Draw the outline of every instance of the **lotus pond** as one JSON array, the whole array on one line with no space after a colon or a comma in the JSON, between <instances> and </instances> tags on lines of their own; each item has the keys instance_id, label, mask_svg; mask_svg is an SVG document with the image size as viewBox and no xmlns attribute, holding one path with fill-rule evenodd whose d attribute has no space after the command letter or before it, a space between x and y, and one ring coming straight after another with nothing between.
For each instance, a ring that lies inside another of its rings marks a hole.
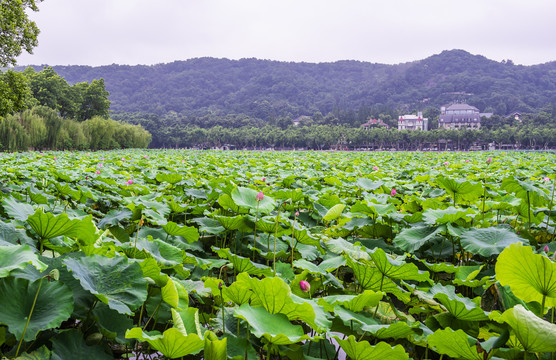
<instances>
[{"instance_id":1,"label":"lotus pond","mask_svg":"<svg viewBox=\"0 0 556 360\"><path fill-rule=\"evenodd\" d=\"M0 357L7 359L176 359L284 359L553 359L556 351L556 288L554 187L556 155L551 153L421 153L229 152L171 150L132 150L89 153L63 152L0 154Z\"/></svg>"}]
</instances>

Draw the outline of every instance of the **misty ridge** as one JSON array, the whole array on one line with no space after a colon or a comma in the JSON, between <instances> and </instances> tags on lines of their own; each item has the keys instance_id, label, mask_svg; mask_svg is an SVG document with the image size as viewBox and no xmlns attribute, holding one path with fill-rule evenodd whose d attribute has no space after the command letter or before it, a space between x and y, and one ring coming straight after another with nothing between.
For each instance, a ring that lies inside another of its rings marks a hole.
<instances>
[{"instance_id":1,"label":"misty ridge","mask_svg":"<svg viewBox=\"0 0 556 360\"><path fill-rule=\"evenodd\" d=\"M180 118L181 122L203 127L218 125L231 127L240 122L244 125L262 125L279 121L288 122L301 116L332 113L338 122L357 127L369 118L381 115L395 119L399 114L439 107L454 101L465 102L476 107L482 112L490 112L502 116L515 112L535 113L556 103L556 61L532 66L515 65L512 61L498 62L460 50L449 50L419 61L390 65L348 60L329 63L301 63L251 59L234 60L210 58L199 58L165 64L150 65L64 66L53 66L54 70L71 84L103 78L110 95L112 118L118 118L125 114L148 114L159 117L171 116ZM33 66L39 71L43 66Z\"/></svg>"}]
</instances>

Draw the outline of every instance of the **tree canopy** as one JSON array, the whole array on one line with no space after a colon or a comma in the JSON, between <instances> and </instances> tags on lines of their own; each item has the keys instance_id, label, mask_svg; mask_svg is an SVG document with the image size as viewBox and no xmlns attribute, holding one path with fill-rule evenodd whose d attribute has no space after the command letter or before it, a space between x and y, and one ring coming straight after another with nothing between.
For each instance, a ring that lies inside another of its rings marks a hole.
<instances>
[{"instance_id":1,"label":"tree canopy","mask_svg":"<svg viewBox=\"0 0 556 360\"><path fill-rule=\"evenodd\" d=\"M24 51L31 53L33 48L37 46L39 30L35 22L31 21L27 15L26 10L38 11L37 3L43 0L0 0L0 66L15 65L17 57Z\"/></svg>"}]
</instances>

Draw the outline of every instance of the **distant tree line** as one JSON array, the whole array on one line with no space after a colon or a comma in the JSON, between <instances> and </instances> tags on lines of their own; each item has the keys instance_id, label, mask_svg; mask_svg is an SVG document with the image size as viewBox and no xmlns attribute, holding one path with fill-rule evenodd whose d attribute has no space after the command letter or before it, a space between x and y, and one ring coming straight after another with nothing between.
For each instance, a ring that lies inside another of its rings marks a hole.
<instances>
[{"instance_id":1,"label":"distant tree line","mask_svg":"<svg viewBox=\"0 0 556 360\"><path fill-rule=\"evenodd\" d=\"M119 120L143 126L153 134L151 147L160 148L184 148L275 149L306 149L325 150L329 149L422 150L461 150L497 148L516 149L556 149L556 114L551 107L545 110L535 114L523 114L520 120L510 117L494 116L488 119L483 118L481 130L455 130L435 129L428 131L412 131L378 126L367 129L337 123L337 119L332 113L325 116L319 113L304 119L295 126L290 119L281 123L257 126L257 120L246 118L236 121L237 127L226 127L219 125L208 127L201 127L174 114L160 119L157 115L137 114L123 114L115 115Z\"/></svg>"},{"instance_id":2,"label":"distant tree line","mask_svg":"<svg viewBox=\"0 0 556 360\"><path fill-rule=\"evenodd\" d=\"M7 151L34 149L59 149L98 150L103 149L147 147L152 136L140 126L117 122L108 118L110 106L109 95L102 79L70 85L51 68L48 67L38 73L31 67L22 72L11 70L0 72L0 150Z\"/></svg>"}]
</instances>

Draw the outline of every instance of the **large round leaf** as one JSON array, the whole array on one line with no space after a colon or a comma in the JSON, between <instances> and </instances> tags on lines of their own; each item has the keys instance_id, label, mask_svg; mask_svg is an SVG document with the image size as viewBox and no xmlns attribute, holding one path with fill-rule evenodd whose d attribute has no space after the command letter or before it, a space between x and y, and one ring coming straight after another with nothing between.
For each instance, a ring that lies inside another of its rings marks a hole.
<instances>
[{"instance_id":1,"label":"large round leaf","mask_svg":"<svg viewBox=\"0 0 556 360\"><path fill-rule=\"evenodd\" d=\"M541 304L545 296L545 304L550 307L556 306L556 264L546 257L538 254L534 254L532 248L528 246L523 246L522 242L517 242L506 248L498 257L495 269L497 278L502 285L509 285L511 290L517 297L526 302L535 301Z\"/></svg>"},{"instance_id":2,"label":"large round leaf","mask_svg":"<svg viewBox=\"0 0 556 360\"><path fill-rule=\"evenodd\" d=\"M368 341L356 341L354 336L350 335L347 339L343 340L337 337L335 337L341 347L351 359L358 360L370 360L374 359L389 360L400 360L409 359L409 357L401 345L397 345L393 347L383 341L374 346L370 345Z\"/></svg>"},{"instance_id":3,"label":"large round leaf","mask_svg":"<svg viewBox=\"0 0 556 360\"><path fill-rule=\"evenodd\" d=\"M516 336L527 351L532 352L556 352L556 325L548 322L538 317L533 313L527 310L521 305L516 306L504 312L499 319L509 324Z\"/></svg>"},{"instance_id":4,"label":"large round leaf","mask_svg":"<svg viewBox=\"0 0 556 360\"><path fill-rule=\"evenodd\" d=\"M177 328L171 328L165 331L162 335L158 331L146 332L137 327L126 331L126 338L134 338L139 340L148 342L152 348L160 352L169 358L173 359L183 357L183 356L199 352L204 347L204 341L196 333L188 334L183 331L181 331Z\"/></svg>"},{"instance_id":5,"label":"large round leaf","mask_svg":"<svg viewBox=\"0 0 556 360\"><path fill-rule=\"evenodd\" d=\"M520 237L513 232L505 228L490 227L488 228L473 229L463 234L461 238L461 243L464 249L469 252L487 257L500 254L505 248L514 243L521 242L527 245L530 243L527 240Z\"/></svg>"},{"instance_id":6,"label":"large round leaf","mask_svg":"<svg viewBox=\"0 0 556 360\"><path fill-rule=\"evenodd\" d=\"M32 264L36 268L41 271L46 269L47 265L40 261L37 256L28 245L24 245L4 246L0 245L0 278L8 276L10 272L15 269L24 269L28 264Z\"/></svg>"},{"instance_id":7,"label":"large round leaf","mask_svg":"<svg viewBox=\"0 0 556 360\"><path fill-rule=\"evenodd\" d=\"M97 255L91 255L87 257L75 258L69 258L63 261L68 269L72 271L72 275L81 282L82 287L89 291L111 308L123 314L131 314L133 310L137 309L147 299L147 282L143 277L142 269L138 263L129 263L126 257L119 257L110 258Z\"/></svg>"},{"instance_id":8,"label":"large round leaf","mask_svg":"<svg viewBox=\"0 0 556 360\"><path fill-rule=\"evenodd\" d=\"M238 206L242 207L246 207L253 210L257 210L262 213L269 213L274 210L276 204L274 199L268 196L264 195L263 199L257 202L257 196L259 192L253 189L249 188L242 187L238 187L232 191L231 196L234 201Z\"/></svg>"},{"instance_id":9,"label":"large round leaf","mask_svg":"<svg viewBox=\"0 0 556 360\"><path fill-rule=\"evenodd\" d=\"M441 354L445 354L451 357L469 360L483 360L484 358L481 352L480 354L476 345L477 340L469 336L462 329L455 331L450 328L436 331L428 337L428 345Z\"/></svg>"},{"instance_id":10,"label":"large round leaf","mask_svg":"<svg viewBox=\"0 0 556 360\"><path fill-rule=\"evenodd\" d=\"M43 278L33 282L25 279L8 277L0 280L0 323L6 324L9 330L19 340L22 336L36 295L36 302L26 331L24 336L24 340L29 341L33 340L39 331L58 327L61 323L69 318L73 310L73 297L72 292L67 286L60 282L55 281L51 282Z\"/></svg>"}]
</instances>

